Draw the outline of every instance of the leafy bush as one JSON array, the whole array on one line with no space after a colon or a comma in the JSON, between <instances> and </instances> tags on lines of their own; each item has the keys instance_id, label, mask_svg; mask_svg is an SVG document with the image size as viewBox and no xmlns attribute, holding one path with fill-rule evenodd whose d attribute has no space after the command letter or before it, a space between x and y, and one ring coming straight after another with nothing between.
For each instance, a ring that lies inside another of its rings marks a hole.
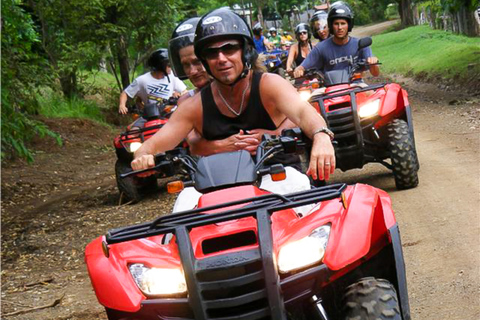
<instances>
[{"instance_id":1,"label":"leafy bush","mask_svg":"<svg viewBox=\"0 0 480 320\"><path fill-rule=\"evenodd\" d=\"M2 161L6 159L11 159L17 156L24 158L29 162L33 162L33 153L26 147L25 143L36 136L42 137L47 136L53 137L60 146L62 141L59 135L49 130L43 123L34 120L26 114L12 105L7 91L2 87L1 92L2 106L1 115L2 119L1 148L1 157Z\"/></svg>"}]
</instances>

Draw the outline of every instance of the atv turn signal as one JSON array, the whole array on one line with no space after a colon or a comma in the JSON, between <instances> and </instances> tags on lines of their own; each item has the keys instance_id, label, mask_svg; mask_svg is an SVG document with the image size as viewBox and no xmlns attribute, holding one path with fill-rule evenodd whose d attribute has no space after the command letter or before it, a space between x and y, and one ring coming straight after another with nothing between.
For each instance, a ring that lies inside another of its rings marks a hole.
<instances>
[{"instance_id":1,"label":"atv turn signal","mask_svg":"<svg viewBox=\"0 0 480 320\"><path fill-rule=\"evenodd\" d=\"M167 184L167 192L171 194L173 193L177 193L181 192L184 188L185 187L183 182L181 181L174 181Z\"/></svg>"},{"instance_id":2,"label":"atv turn signal","mask_svg":"<svg viewBox=\"0 0 480 320\"><path fill-rule=\"evenodd\" d=\"M271 176L272 181L282 181L286 179L286 171L283 165L281 164L276 164L271 166L269 172Z\"/></svg>"}]
</instances>

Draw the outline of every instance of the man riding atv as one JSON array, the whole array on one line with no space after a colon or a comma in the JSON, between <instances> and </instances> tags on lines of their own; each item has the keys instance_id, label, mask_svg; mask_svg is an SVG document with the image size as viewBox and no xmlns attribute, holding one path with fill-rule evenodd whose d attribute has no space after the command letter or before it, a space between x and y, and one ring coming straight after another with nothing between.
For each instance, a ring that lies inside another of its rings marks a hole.
<instances>
[{"instance_id":1,"label":"man riding atv","mask_svg":"<svg viewBox=\"0 0 480 320\"><path fill-rule=\"evenodd\" d=\"M287 118L300 126L307 136L313 140L312 150L308 172L314 179L328 179L335 169L335 159L330 133L323 119L308 103L301 101L296 91L287 81L276 75L260 73L256 71L257 55L249 26L236 14L227 9L222 8L213 11L203 17L197 26L195 40L195 55L199 57L208 73L214 78L213 82L203 89L200 95L195 95L185 103L181 104L168 123L138 150L132 163L132 169L139 170L154 167L154 159L153 155L170 149L176 145L193 129L202 134L206 140L212 141L230 138L229 148L238 149L238 143L246 142L238 133L256 129L260 131L276 131Z\"/></svg>"},{"instance_id":2,"label":"man riding atv","mask_svg":"<svg viewBox=\"0 0 480 320\"><path fill-rule=\"evenodd\" d=\"M357 54L359 38L349 37L349 32L351 32L354 25L354 15L348 4L335 2L332 6L328 14L328 27L333 36L324 41L320 42L312 51L303 62L303 63L294 70L294 77L298 78L304 75L305 70L314 68L324 73L328 71L345 69L357 59L366 59L370 66L370 73L374 76L378 76L380 72L377 63L378 59L372 55L371 49L367 47L361 50Z\"/></svg>"},{"instance_id":3,"label":"man riding atv","mask_svg":"<svg viewBox=\"0 0 480 320\"><path fill-rule=\"evenodd\" d=\"M173 96L178 98L186 89L185 84L179 79L172 74L169 75L170 71L168 66L169 62L167 49L162 48L153 52L150 56L147 63L151 71L138 77L121 93L119 101L119 114L128 114L128 109L126 105L128 98L133 98L137 97L141 102L141 109L148 104L155 103L161 103ZM134 127L142 127L145 122L144 118L140 118L134 122Z\"/></svg>"},{"instance_id":4,"label":"man riding atv","mask_svg":"<svg viewBox=\"0 0 480 320\"><path fill-rule=\"evenodd\" d=\"M262 33L263 29L260 23L258 21L258 23L254 25L252 29L253 33L253 39L255 46L255 48L259 54L260 54L273 49L274 45L268 41L268 40Z\"/></svg>"}]
</instances>

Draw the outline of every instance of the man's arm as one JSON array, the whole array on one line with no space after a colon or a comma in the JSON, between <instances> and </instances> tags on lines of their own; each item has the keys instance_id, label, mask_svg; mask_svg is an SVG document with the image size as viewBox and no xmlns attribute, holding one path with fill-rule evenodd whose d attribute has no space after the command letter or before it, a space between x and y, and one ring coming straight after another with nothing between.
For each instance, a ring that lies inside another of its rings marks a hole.
<instances>
[{"instance_id":1,"label":"man's arm","mask_svg":"<svg viewBox=\"0 0 480 320\"><path fill-rule=\"evenodd\" d=\"M366 48L362 49L362 56L366 59L369 64L374 64L378 63L378 58L373 56L370 46ZM376 77L379 76L380 72L380 70L379 65L371 65L369 68L369 70L372 75Z\"/></svg>"},{"instance_id":2,"label":"man's arm","mask_svg":"<svg viewBox=\"0 0 480 320\"><path fill-rule=\"evenodd\" d=\"M128 109L126 105L128 98L128 96L126 92L124 91L122 91L120 95L119 104L119 111L117 111L121 114L126 114L128 113Z\"/></svg>"},{"instance_id":3,"label":"man's arm","mask_svg":"<svg viewBox=\"0 0 480 320\"><path fill-rule=\"evenodd\" d=\"M260 91L262 99L271 114L273 113L286 115L292 122L299 126L302 130L313 142L308 173L315 179L328 180L335 168L335 153L329 136L319 130L327 126L325 121L309 103L301 100L300 96L292 85L284 79L279 76L272 74L265 74L262 79Z\"/></svg>"},{"instance_id":4,"label":"man's arm","mask_svg":"<svg viewBox=\"0 0 480 320\"><path fill-rule=\"evenodd\" d=\"M134 154L134 159L131 164L134 170L141 170L153 167L154 165L154 155L175 148L188 134L194 128L194 119L200 115L198 111L200 102L198 98L196 102L188 105L181 105L172 115L168 122L140 147Z\"/></svg>"}]
</instances>

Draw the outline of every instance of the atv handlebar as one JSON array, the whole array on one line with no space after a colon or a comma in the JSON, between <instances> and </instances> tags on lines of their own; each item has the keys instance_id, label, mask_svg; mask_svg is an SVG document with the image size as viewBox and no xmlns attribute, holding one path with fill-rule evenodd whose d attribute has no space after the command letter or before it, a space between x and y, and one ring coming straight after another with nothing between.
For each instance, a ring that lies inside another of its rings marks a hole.
<instances>
[{"instance_id":1,"label":"atv handlebar","mask_svg":"<svg viewBox=\"0 0 480 320\"><path fill-rule=\"evenodd\" d=\"M309 141L300 129L301 128L295 128L291 129L285 129L280 136L272 136L268 134L264 134L261 143L257 146L256 161L256 169L259 170L267 160L271 158L277 153L282 152L290 154L303 152L304 148L306 145L305 141ZM177 148L154 156L155 162L154 167L136 171L132 171L119 175L122 179L130 176L153 171L163 172L167 169L172 170L178 170L181 166L186 170L188 175L192 177L196 170L197 163L187 152L185 148Z\"/></svg>"}]
</instances>

